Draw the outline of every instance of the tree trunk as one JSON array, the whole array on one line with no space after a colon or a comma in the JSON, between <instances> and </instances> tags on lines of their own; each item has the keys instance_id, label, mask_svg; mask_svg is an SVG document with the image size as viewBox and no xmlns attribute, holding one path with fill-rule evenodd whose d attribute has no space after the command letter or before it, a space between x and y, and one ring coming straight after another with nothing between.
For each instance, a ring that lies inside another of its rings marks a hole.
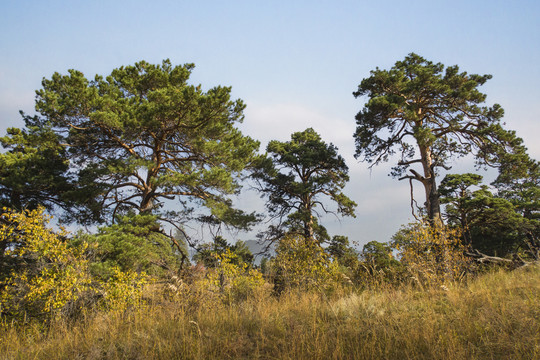
<instances>
[{"instance_id":1,"label":"tree trunk","mask_svg":"<svg viewBox=\"0 0 540 360\"><path fill-rule=\"evenodd\" d=\"M314 240L313 222L313 218L310 214L310 218L306 228L306 237L311 240Z\"/></svg>"},{"instance_id":2,"label":"tree trunk","mask_svg":"<svg viewBox=\"0 0 540 360\"><path fill-rule=\"evenodd\" d=\"M17 210L20 211L22 210L22 206L21 195L19 192L13 191L11 193L11 204L10 204L12 208Z\"/></svg>"},{"instance_id":3,"label":"tree trunk","mask_svg":"<svg viewBox=\"0 0 540 360\"><path fill-rule=\"evenodd\" d=\"M155 190L146 189L143 194L141 202L139 208L140 213L150 213L152 210L154 206L154 196Z\"/></svg>"},{"instance_id":4,"label":"tree trunk","mask_svg":"<svg viewBox=\"0 0 540 360\"><path fill-rule=\"evenodd\" d=\"M422 183L424 185L426 198L425 206L429 222L435 225L442 225L442 219L441 215L439 194L438 194L431 150L428 145L419 145L423 169L424 173Z\"/></svg>"},{"instance_id":5,"label":"tree trunk","mask_svg":"<svg viewBox=\"0 0 540 360\"><path fill-rule=\"evenodd\" d=\"M157 176L158 170L160 166L159 159L155 154L152 159L156 164L155 166L147 170L146 182L144 185L144 193L143 191L140 207L140 213L150 213L154 207L155 195L156 190L155 185L155 179Z\"/></svg>"},{"instance_id":6,"label":"tree trunk","mask_svg":"<svg viewBox=\"0 0 540 360\"><path fill-rule=\"evenodd\" d=\"M306 240L314 241L313 218L312 211L310 206L306 204L305 209L305 215L307 218L304 223L304 235L306 238Z\"/></svg>"}]
</instances>

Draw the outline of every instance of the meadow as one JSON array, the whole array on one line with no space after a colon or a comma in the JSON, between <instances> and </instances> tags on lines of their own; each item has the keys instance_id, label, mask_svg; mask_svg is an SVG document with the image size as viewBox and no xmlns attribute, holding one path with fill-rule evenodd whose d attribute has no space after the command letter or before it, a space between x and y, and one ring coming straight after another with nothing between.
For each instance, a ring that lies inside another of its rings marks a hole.
<instances>
[{"instance_id":1,"label":"meadow","mask_svg":"<svg viewBox=\"0 0 540 360\"><path fill-rule=\"evenodd\" d=\"M314 291L282 293L279 297L265 290L246 299L224 302L202 296L185 301L173 300L163 295L162 284L147 285L145 292L146 305L137 309L124 311L89 311L77 320L59 318L47 324L30 319L27 323L3 321L0 327L0 357L4 359L540 359L540 267L533 265L512 271L495 270L468 280L426 288L410 285L376 287L369 289L343 289L330 294Z\"/></svg>"}]
</instances>

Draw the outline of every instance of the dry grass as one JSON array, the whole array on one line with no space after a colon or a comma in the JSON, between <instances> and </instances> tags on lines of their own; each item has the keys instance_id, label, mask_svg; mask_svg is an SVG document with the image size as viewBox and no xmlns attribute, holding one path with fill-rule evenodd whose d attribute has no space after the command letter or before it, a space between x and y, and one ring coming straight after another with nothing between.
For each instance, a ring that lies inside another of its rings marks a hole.
<instances>
[{"instance_id":1,"label":"dry grass","mask_svg":"<svg viewBox=\"0 0 540 360\"><path fill-rule=\"evenodd\" d=\"M497 272L483 276L468 284L421 291L413 288L389 289L357 293L330 300L315 294L288 294L280 298L264 297L229 306L203 303L189 306L160 302L134 313L124 314L96 314L71 325L60 321L54 322L46 332L37 325L18 326L6 324L0 330L0 357L8 359L302 359L540 359L540 268L534 267L510 272Z\"/></svg>"}]
</instances>

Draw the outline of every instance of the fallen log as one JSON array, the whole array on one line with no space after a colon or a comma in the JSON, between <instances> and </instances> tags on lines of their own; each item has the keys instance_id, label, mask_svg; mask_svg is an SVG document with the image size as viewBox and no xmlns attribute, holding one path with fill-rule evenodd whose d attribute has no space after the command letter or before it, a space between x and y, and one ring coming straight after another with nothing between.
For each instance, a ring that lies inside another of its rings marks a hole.
<instances>
[{"instance_id":1,"label":"fallen log","mask_svg":"<svg viewBox=\"0 0 540 360\"><path fill-rule=\"evenodd\" d=\"M518 254L514 254L512 259L486 255L475 249L465 252L465 255L472 258L476 262L480 264L488 264L505 265L513 269L514 269L530 265L536 262L536 261L531 262L523 260Z\"/></svg>"}]
</instances>

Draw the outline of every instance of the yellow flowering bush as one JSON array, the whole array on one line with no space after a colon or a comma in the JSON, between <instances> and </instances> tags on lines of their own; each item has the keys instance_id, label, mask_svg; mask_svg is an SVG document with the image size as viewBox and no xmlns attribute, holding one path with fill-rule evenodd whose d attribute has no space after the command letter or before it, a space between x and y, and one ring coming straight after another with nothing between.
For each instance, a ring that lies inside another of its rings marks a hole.
<instances>
[{"instance_id":1,"label":"yellow flowering bush","mask_svg":"<svg viewBox=\"0 0 540 360\"><path fill-rule=\"evenodd\" d=\"M420 222L411 224L407 227L400 230L394 237L394 248L399 252L401 261L406 267L412 279L422 284L441 284L446 281L456 280L462 277L470 266L470 261L464 254L466 249L462 244L462 235L459 229L453 229L446 226L439 226L435 227L425 223Z\"/></svg>"}]
</instances>

